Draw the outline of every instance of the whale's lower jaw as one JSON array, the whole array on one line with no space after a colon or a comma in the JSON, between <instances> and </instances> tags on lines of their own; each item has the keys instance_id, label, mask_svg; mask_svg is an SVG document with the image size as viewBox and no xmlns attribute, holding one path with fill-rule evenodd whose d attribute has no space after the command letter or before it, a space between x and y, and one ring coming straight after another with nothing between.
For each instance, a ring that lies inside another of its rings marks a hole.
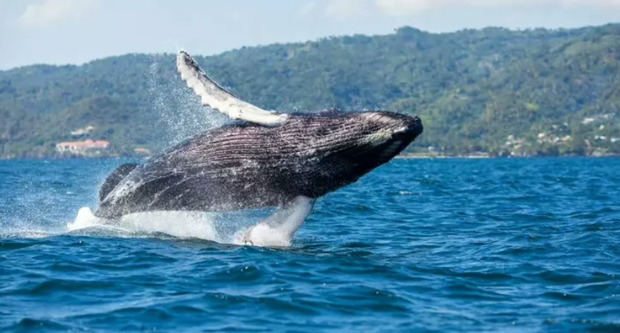
<instances>
[{"instance_id":1,"label":"whale's lower jaw","mask_svg":"<svg viewBox=\"0 0 620 333\"><path fill-rule=\"evenodd\" d=\"M118 183L102 185L110 191L103 194L99 209L94 214L100 217L113 218L134 212L158 210L188 210L221 211L284 205L300 196L314 199L353 182L366 173L389 160L407 146L422 130L420 119L384 112L354 113L325 116L291 115L287 122L277 127L243 124L224 127L195 137L174 147L169 151L138 166L125 167L126 174L113 173L109 180Z\"/></svg>"}]
</instances>

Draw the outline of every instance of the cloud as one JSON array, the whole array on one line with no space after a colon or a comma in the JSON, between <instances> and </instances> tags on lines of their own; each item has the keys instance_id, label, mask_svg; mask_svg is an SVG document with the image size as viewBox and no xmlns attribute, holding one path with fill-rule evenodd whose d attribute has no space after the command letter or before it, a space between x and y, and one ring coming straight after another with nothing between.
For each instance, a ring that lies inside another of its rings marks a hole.
<instances>
[{"instance_id":1,"label":"cloud","mask_svg":"<svg viewBox=\"0 0 620 333\"><path fill-rule=\"evenodd\" d=\"M587 8L616 8L620 9L620 0L375 0L375 4L378 9L385 14L390 15L397 16L414 14L434 9L467 8L525 8L529 7L562 8L580 7Z\"/></svg>"},{"instance_id":2,"label":"cloud","mask_svg":"<svg viewBox=\"0 0 620 333\"><path fill-rule=\"evenodd\" d=\"M304 2L302 6L298 9L298 14L299 14L303 16L310 16L314 15L317 10L318 5L316 1L306 1L308 2Z\"/></svg>"},{"instance_id":3,"label":"cloud","mask_svg":"<svg viewBox=\"0 0 620 333\"><path fill-rule=\"evenodd\" d=\"M325 9L325 15L329 17L342 18L347 18L351 17L360 16L368 13L370 8L368 1L362 0L328 0Z\"/></svg>"},{"instance_id":4,"label":"cloud","mask_svg":"<svg viewBox=\"0 0 620 333\"><path fill-rule=\"evenodd\" d=\"M28 28L48 27L57 24L82 18L88 15L96 8L98 4L97 0L43 0L28 5L18 19L18 24L23 27Z\"/></svg>"},{"instance_id":5,"label":"cloud","mask_svg":"<svg viewBox=\"0 0 620 333\"><path fill-rule=\"evenodd\" d=\"M418 14L432 10L443 9L514 9L518 8L547 9L558 9L577 8L620 9L620 0L308 0L299 8L298 13L304 16L311 16L319 15L334 19L347 19L378 14L389 16L406 16Z\"/></svg>"},{"instance_id":6,"label":"cloud","mask_svg":"<svg viewBox=\"0 0 620 333\"><path fill-rule=\"evenodd\" d=\"M309 0L304 2L298 9L297 13L301 16L315 18L319 16L338 21L367 16L377 11L375 6L373 0Z\"/></svg>"},{"instance_id":7,"label":"cloud","mask_svg":"<svg viewBox=\"0 0 620 333\"><path fill-rule=\"evenodd\" d=\"M449 1L435 0L420 0L416 1L400 0L376 0L376 5L378 9L386 14L393 15L403 15L411 13L421 12L430 9L439 5L439 1L443 3Z\"/></svg>"}]
</instances>

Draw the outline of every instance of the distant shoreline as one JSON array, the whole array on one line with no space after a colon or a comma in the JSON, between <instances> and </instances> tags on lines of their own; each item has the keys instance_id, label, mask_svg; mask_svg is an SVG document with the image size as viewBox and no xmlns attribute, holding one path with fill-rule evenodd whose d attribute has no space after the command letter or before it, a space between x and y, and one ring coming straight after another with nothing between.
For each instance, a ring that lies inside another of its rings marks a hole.
<instances>
[{"instance_id":1,"label":"distant shoreline","mask_svg":"<svg viewBox=\"0 0 620 333\"><path fill-rule=\"evenodd\" d=\"M593 158L620 157L620 155L615 154L595 155L524 155L514 156L510 155L504 156L498 156L487 154L479 154L449 155L439 154L417 153L405 153L396 156L395 159L443 159L450 158L473 159L493 159L516 158L572 158L570 157L579 158Z\"/></svg>"},{"instance_id":2,"label":"distant shoreline","mask_svg":"<svg viewBox=\"0 0 620 333\"><path fill-rule=\"evenodd\" d=\"M616 154L596 155L537 155L515 156L499 156L479 154L449 155L441 154L415 153L404 153L394 157L394 159L517 159L540 158L619 158L620 156ZM139 159L148 159L150 156L129 155L127 156L99 156L95 157L75 156L67 156L61 157L57 156L43 157L30 157L8 158L0 158L0 162L5 161L26 161L31 160L36 161L55 160L106 160Z\"/></svg>"}]
</instances>

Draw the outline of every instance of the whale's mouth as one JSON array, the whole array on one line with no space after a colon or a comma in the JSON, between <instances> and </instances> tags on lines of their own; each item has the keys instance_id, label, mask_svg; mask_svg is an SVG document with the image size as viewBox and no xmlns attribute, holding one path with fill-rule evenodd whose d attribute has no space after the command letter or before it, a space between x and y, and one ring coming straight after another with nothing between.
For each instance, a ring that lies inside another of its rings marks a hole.
<instances>
[{"instance_id":1,"label":"whale's mouth","mask_svg":"<svg viewBox=\"0 0 620 333\"><path fill-rule=\"evenodd\" d=\"M401 140L394 140L386 145L386 147L381 150L380 154L382 159L390 159L394 156L398 154L402 149L403 143Z\"/></svg>"}]
</instances>

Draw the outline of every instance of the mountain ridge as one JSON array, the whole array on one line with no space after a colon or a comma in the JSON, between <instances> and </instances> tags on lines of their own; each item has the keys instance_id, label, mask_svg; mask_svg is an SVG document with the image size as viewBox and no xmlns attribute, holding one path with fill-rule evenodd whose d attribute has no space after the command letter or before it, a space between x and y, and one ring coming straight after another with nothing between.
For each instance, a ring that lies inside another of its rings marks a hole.
<instances>
[{"instance_id":1,"label":"mountain ridge","mask_svg":"<svg viewBox=\"0 0 620 333\"><path fill-rule=\"evenodd\" d=\"M213 78L247 101L265 108L288 112L300 111L385 109L422 116L426 132L409 148L410 152L450 155L483 153L495 156L570 155L620 154L620 24L609 24L604 26L554 30L539 29L514 31L502 28L469 29L451 33L433 34L409 27L398 28L393 34L368 36L362 35L330 37L312 41L239 48L216 55L196 58ZM68 156L55 148L58 142L90 138L110 141L110 148L96 156L134 155L137 147L157 153L171 144L225 122L220 115L204 111L176 74L173 54L133 54L96 59L81 65L33 65L0 71L0 118L0 158L46 158ZM85 126L94 126L89 134L76 136L69 133Z\"/></svg>"}]
</instances>

